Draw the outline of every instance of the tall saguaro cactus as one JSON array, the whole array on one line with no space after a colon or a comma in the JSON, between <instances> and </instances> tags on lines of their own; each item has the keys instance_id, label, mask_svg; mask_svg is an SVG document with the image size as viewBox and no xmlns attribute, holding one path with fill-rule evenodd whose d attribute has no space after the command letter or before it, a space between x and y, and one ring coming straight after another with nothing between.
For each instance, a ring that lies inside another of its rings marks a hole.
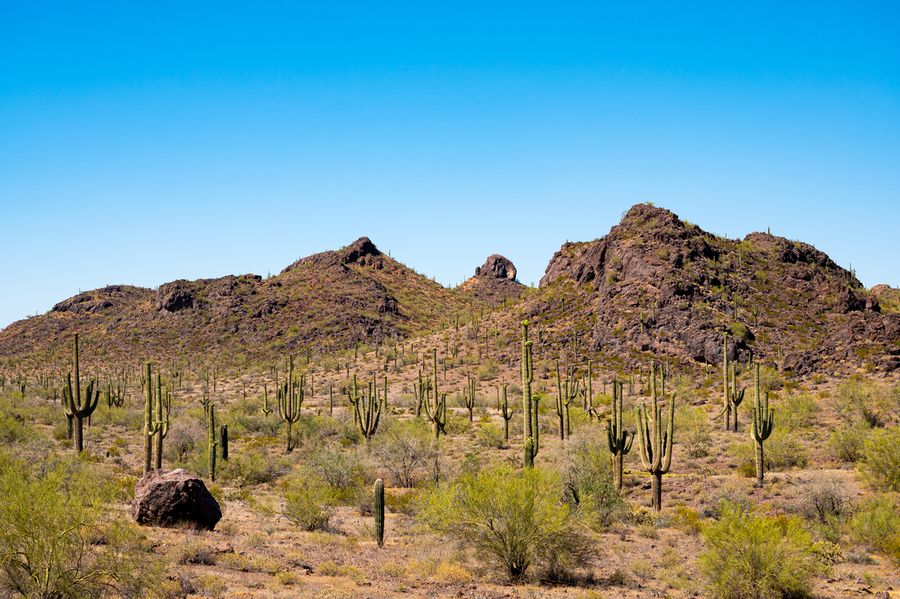
<instances>
[{"instance_id":1,"label":"tall saguaro cactus","mask_svg":"<svg viewBox=\"0 0 900 599\"><path fill-rule=\"evenodd\" d=\"M379 396L378 386L374 376L372 381L368 382L368 392L364 389L362 395L359 394L356 379L354 375L354 395L356 396L355 409L360 429L364 436L368 445L377 430L384 407L384 402L383 398Z\"/></svg>"},{"instance_id":2,"label":"tall saguaro cactus","mask_svg":"<svg viewBox=\"0 0 900 599\"><path fill-rule=\"evenodd\" d=\"M74 334L74 351L73 361L74 375L74 387L73 383L73 372L67 373L66 384L63 389L63 405L67 417L71 416L74 420L74 444L77 455L83 451L83 427L84 419L89 419L99 403L100 392L95 380L91 378L82 394L79 365L79 357L78 334Z\"/></svg>"},{"instance_id":3,"label":"tall saguaro cactus","mask_svg":"<svg viewBox=\"0 0 900 599\"><path fill-rule=\"evenodd\" d=\"M218 444L216 438L216 430L215 407L214 403L210 405L207 411L208 415L208 437L207 441L208 459L208 467L210 480L214 482L216 478L216 466L217 450Z\"/></svg>"},{"instance_id":4,"label":"tall saguaro cactus","mask_svg":"<svg viewBox=\"0 0 900 599\"><path fill-rule=\"evenodd\" d=\"M155 467L157 470L162 469L163 441L169 432L171 401L171 395L169 391L163 392L162 379L161 375L157 372L156 387L156 406L155 413L148 434L151 437L155 437L156 443L156 452ZM152 393L150 390L153 385L148 385L148 401L152 403ZM148 381L149 379L149 369L148 371Z\"/></svg>"},{"instance_id":5,"label":"tall saguaro cactus","mask_svg":"<svg viewBox=\"0 0 900 599\"><path fill-rule=\"evenodd\" d=\"M538 448L535 436L536 431L535 420L533 413L533 402L532 389L533 377L532 344L528 337L528 320L523 320L522 325L522 365L523 413L524 468L533 468Z\"/></svg>"},{"instance_id":6,"label":"tall saguaro cactus","mask_svg":"<svg viewBox=\"0 0 900 599\"><path fill-rule=\"evenodd\" d=\"M727 344L728 335L727 331L723 333L723 364L722 368L723 374L723 413L724 417L723 426L723 431L729 431L731 428L731 395L729 391L729 375L728 352L728 342Z\"/></svg>"},{"instance_id":7,"label":"tall saguaro cactus","mask_svg":"<svg viewBox=\"0 0 900 599\"><path fill-rule=\"evenodd\" d=\"M570 434L570 426L569 411L572 404L581 392L580 387L580 382L577 377L574 367L569 367L566 371L565 380L561 375L559 362L557 359L556 364L557 385L558 391L556 401L556 408L559 421L559 427L560 439L563 440Z\"/></svg>"},{"instance_id":8,"label":"tall saguaro cactus","mask_svg":"<svg viewBox=\"0 0 900 599\"><path fill-rule=\"evenodd\" d=\"M153 415L152 367L150 362L146 362L145 367L144 387L145 393L144 422L144 476L152 470L152 453L154 430Z\"/></svg>"},{"instance_id":9,"label":"tall saguaro cactus","mask_svg":"<svg viewBox=\"0 0 900 599\"><path fill-rule=\"evenodd\" d=\"M286 451L289 453L293 450L292 437L292 425L299 421L303 400L304 402L304 377L301 376L300 381L295 381L293 374L293 356L289 357L288 377L277 391L277 399L279 416L286 423L287 433Z\"/></svg>"},{"instance_id":10,"label":"tall saguaro cactus","mask_svg":"<svg viewBox=\"0 0 900 599\"><path fill-rule=\"evenodd\" d=\"M616 489L621 491L623 483L624 456L628 454L631 450L635 435L625 430L623 422L623 394L622 383L613 381L612 392L612 412L611 417L607 419L607 432L609 449L612 455L614 484Z\"/></svg>"},{"instance_id":11,"label":"tall saguaro cactus","mask_svg":"<svg viewBox=\"0 0 900 599\"><path fill-rule=\"evenodd\" d=\"M436 349L432 349L433 357L433 379L427 386L427 395L424 401L424 405L426 416L434 425L434 430L436 440L442 432L446 435L447 410L446 407L446 394L440 395L438 385L438 373ZM435 401L432 406L432 396Z\"/></svg>"},{"instance_id":12,"label":"tall saguaro cactus","mask_svg":"<svg viewBox=\"0 0 900 599\"><path fill-rule=\"evenodd\" d=\"M738 411L739 405L743 402L746 389L742 388L738 389L736 377L736 365L731 363L730 382L731 404L733 413L732 422L733 431L738 432Z\"/></svg>"},{"instance_id":13,"label":"tall saguaro cactus","mask_svg":"<svg viewBox=\"0 0 900 599\"><path fill-rule=\"evenodd\" d=\"M507 386L505 383L502 388L501 415L504 421L504 440L508 445L509 437L509 423L512 418L514 410L511 409L508 402L507 393Z\"/></svg>"},{"instance_id":14,"label":"tall saguaro cactus","mask_svg":"<svg viewBox=\"0 0 900 599\"><path fill-rule=\"evenodd\" d=\"M384 485L383 480L379 478L374 482L374 509L375 531L376 540L378 547L383 547L384 543L385 510L384 491Z\"/></svg>"},{"instance_id":15,"label":"tall saguaro cactus","mask_svg":"<svg viewBox=\"0 0 900 599\"><path fill-rule=\"evenodd\" d=\"M639 437L640 452L643 468L652 475L652 507L657 511L661 510L662 491L662 475L668 472L671 464L674 432L675 398L673 393L670 401L668 422L663 431L662 412L658 402L656 383L656 369L655 364L651 368L651 411L648 415L646 406L642 405L636 409Z\"/></svg>"},{"instance_id":16,"label":"tall saguaro cactus","mask_svg":"<svg viewBox=\"0 0 900 599\"><path fill-rule=\"evenodd\" d=\"M476 402L476 379L469 374L467 374L467 384L463 391L464 401L468 412L470 423L473 422L473 412Z\"/></svg>"},{"instance_id":17,"label":"tall saguaro cactus","mask_svg":"<svg viewBox=\"0 0 900 599\"><path fill-rule=\"evenodd\" d=\"M765 468L763 442L771 435L774 425L774 409L769 409L768 392L761 394L760 375L760 367L758 362L755 366L755 399L752 417L752 425L750 434L755 444L755 456L757 480L757 486L762 486L764 481L764 472Z\"/></svg>"}]
</instances>

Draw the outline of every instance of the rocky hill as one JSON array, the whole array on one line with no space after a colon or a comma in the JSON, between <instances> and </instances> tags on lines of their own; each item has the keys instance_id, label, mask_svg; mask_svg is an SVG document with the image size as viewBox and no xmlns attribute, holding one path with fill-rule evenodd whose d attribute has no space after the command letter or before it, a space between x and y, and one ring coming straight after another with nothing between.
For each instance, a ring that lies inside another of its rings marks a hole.
<instances>
[{"instance_id":1,"label":"rocky hill","mask_svg":"<svg viewBox=\"0 0 900 599\"><path fill-rule=\"evenodd\" d=\"M167 283L154 290L119 285L86 292L57 304L49 313L14 323L0 332L0 357L8 363L26 357L38 362L60 353L73 332L80 332L94 355L114 360L159 359L192 355L241 363L309 349L321 355L363 344L416 337L456 327L461 319L481 329L473 338L484 341L490 332L497 355L510 365L517 359L520 321L529 317L534 326L537 355L544 360L573 351L616 367L630 367L652 356L669 356L687 365L721 362L723 331L730 332L730 357L745 360L753 353L784 371L803 376L816 372L848 372L860 367L888 372L900 368L900 316L897 290L882 285L868 293L854 276L811 245L763 233L752 233L737 241L713 235L661 208L636 204L607 235L591 242L565 243L549 262L538 289L528 289L518 282L515 266L503 256L492 254L467 282L454 289L444 287L381 252L367 237L348 246L300 259L272 278L247 275ZM447 342L444 333L424 343Z\"/></svg>"},{"instance_id":2,"label":"rocky hill","mask_svg":"<svg viewBox=\"0 0 900 599\"><path fill-rule=\"evenodd\" d=\"M446 326L459 314L465 314L491 303L459 290L448 289L383 254L368 238L361 238L343 249L316 254L296 261L276 276L265 279L254 274L192 281L179 280L161 285L157 291L129 286L112 286L79 294L54 306L49 313L17 322L0 332L0 355L9 358L53 354L77 331L97 355L117 359L198 355L209 355L267 359L277 353L312 350L320 354L351 347L358 342L369 344L393 338L404 338Z\"/></svg>"},{"instance_id":3,"label":"rocky hill","mask_svg":"<svg viewBox=\"0 0 900 599\"><path fill-rule=\"evenodd\" d=\"M556 328L581 328L592 351L634 357L643 353L674 356L701 362L717 363L721 360L723 330L731 333L730 357L748 358L751 351L778 365L781 369L803 375L816 371L865 365L886 370L900 368L900 315L882 313L876 296L869 294L855 277L813 246L764 233L751 233L739 241L718 237L682 220L667 210L643 204L634 206L606 236L591 242L566 243L552 258L540 283L542 294L532 299L526 311L539 320L541 313L554 313L553 300L563 293L580 299L582 305L572 313L556 307Z\"/></svg>"}]
</instances>

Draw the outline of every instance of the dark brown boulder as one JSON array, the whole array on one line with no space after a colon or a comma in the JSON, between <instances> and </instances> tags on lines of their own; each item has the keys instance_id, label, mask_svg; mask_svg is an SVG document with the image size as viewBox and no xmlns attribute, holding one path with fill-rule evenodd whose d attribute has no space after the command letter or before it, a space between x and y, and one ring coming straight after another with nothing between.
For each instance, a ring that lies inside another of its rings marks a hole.
<instances>
[{"instance_id":1,"label":"dark brown boulder","mask_svg":"<svg viewBox=\"0 0 900 599\"><path fill-rule=\"evenodd\" d=\"M132 516L138 524L165 527L179 527L206 530L212 530L222 516L221 509L200 478L181 469L169 471L162 470L150 472L138 481L131 509Z\"/></svg>"},{"instance_id":2,"label":"dark brown boulder","mask_svg":"<svg viewBox=\"0 0 900 599\"><path fill-rule=\"evenodd\" d=\"M515 281L517 276L517 271L514 265L510 260L503 256L498 254L493 254L487 258L486 262L481 267L477 267L475 271L475 276L480 276Z\"/></svg>"}]
</instances>

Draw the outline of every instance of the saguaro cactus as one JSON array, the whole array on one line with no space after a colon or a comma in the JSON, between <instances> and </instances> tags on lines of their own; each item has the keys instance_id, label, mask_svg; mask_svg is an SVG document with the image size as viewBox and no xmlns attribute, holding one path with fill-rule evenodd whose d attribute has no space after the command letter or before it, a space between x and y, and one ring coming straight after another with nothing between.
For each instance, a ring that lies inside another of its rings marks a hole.
<instances>
[{"instance_id":1,"label":"saguaro cactus","mask_svg":"<svg viewBox=\"0 0 900 599\"><path fill-rule=\"evenodd\" d=\"M152 451L154 430L153 419L153 401L152 378L152 366L148 361L145 366L144 386L145 394L144 425L144 473L145 475L151 471L152 467Z\"/></svg>"},{"instance_id":2,"label":"saguaro cactus","mask_svg":"<svg viewBox=\"0 0 900 599\"><path fill-rule=\"evenodd\" d=\"M383 547L384 543L385 510L384 491L384 484L382 479L377 479L374 484L374 510L375 530L376 542L379 547Z\"/></svg>"},{"instance_id":3,"label":"saguaro cactus","mask_svg":"<svg viewBox=\"0 0 900 599\"><path fill-rule=\"evenodd\" d=\"M384 406L383 398L379 397L377 383L373 375L373 380L368 383L368 392L364 389L362 395L358 394L358 390L356 387L356 379L354 376L354 395L356 395L355 409L359 426L366 440L367 445L376 432L380 421Z\"/></svg>"},{"instance_id":4,"label":"saguaro cactus","mask_svg":"<svg viewBox=\"0 0 900 599\"><path fill-rule=\"evenodd\" d=\"M292 425L299 421L302 404L304 400L304 377L301 376L300 381L295 381L293 375L293 359L292 355L289 359L288 377L277 392L278 411L280 418L286 423L287 445L286 450L289 454L293 449L292 438Z\"/></svg>"},{"instance_id":5,"label":"saguaro cactus","mask_svg":"<svg viewBox=\"0 0 900 599\"><path fill-rule=\"evenodd\" d=\"M228 425L221 425L220 430L220 449L222 460L227 462L229 458L228 429Z\"/></svg>"},{"instance_id":6,"label":"saguaro cactus","mask_svg":"<svg viewBox=\"0 0 900 599\"><path fill-rule=\"evenodd\" d=\"M727 344L728 335L727 331L723 333L723 364L722 368L723 374L723 430L728 432L731 428L731 395L729 391L729 376L728 351L728 342Z\"/></svg>"},{"instance_id":7,"label":"saguaro cactus","mask_svg":"<svg viewBox=\"0 0 900 599\"><path fill-rule=\"evenodd\" d=\"M640 452L643 468L652 475L652 505L655 510L661 510L661 494L662 475L668 472L671 465L674 431L675 398L673 393L670 402L669 418L665 431L663 431L662 412L658 402L656 384L656 370L654 364L651 368L651 413L647 413L646 406L642 405L636 409L639 437Z\"/></svg>"},{"instance_id":8,"label":"saguaro cactus","mask_svg":"<svg viewBox=\"0 0 900 599\"><path fill-rule=\"evenodd\" d=\"M464 402L468 412L470 422L473 422L473 412L476 402L476 380L469 374L467 374L467 384L463 391Z\"/></svg>"},{"instance_id":9,"label":"saguaro cactus","mask_svg":"<svg viewBox=\"0 0 900 599\"><path fill-rule=\"evenodd\" d=\"M513 415L513 411L509 406L507 396L507 386L505 383L502 387L501 415L504 420L504 440L508 445L509 437L509 423Z\"/></svg>"},{"instance_id":10,"label":"saguaro cactus","mask_svg":"<svg viewBox=\"0 0 900 599\"><path fill-rule=\"evenodd\" d=\"M99 388L95 389L96 380L90 379L83 394L80 382L78 334L74 335L74 351L73 361L74 373L74 388L73 384L73 373L68 373L63 391L63 401L65 414L74 418L74 444L77 455L83 451L83 427L84 419L89 418L96 408L99 401L100 393Z\"/></svg>"},{"instance_id":11,"label":"saguaro cactus","mask_svg":"<svg viewBox=\"0 0 900 599\"><path fill-rule=\"evenodd\" d=\"M738 389L736 379L736 366L732 362L730 376L731 381L730 386L732 413L732 424L734 433L738 431L738 408L745 396L745 388Z\"/></svg>"},{"instance_id":12,"label":"saguaro cactus","mask_svg":"<svg viewBox=\"0 0 900 599\"><path fill-rule=\"evenodd\" d=\"M755 456L757 479L757 486L762 486L764 481L764 472L765 468L763 443L771 434L774 427L774 409L770 409L768 403L768 391L761 393L760 378L760 367L758 362L755 366L755 399L752 417L752 425L750 434L755 444Z\"/></svg>"},{"instance_id":13,"label":"saguaro cactus","mask_svg":"<svg viewBox=\"0 0 900 599\"><path fill-rule=\"evenodd\" d=\"M152 421L148 434L151 437L155 437L156 443L156 454L155 467L157 470L162 469L163 443L164 438L168 435L170 420L171 396L168 390L163 393L162 380L161 374L157 373L156 384L156 406L155 415ZM148 385L148 399L152 404L153 398L151 390L152 385Z\"/></svg>"},{"instance_id":14,"label":"saguaro cactus","mask_svg":"<svg viewBox=\"0 0 900 599\"><path fill-rule=\"evenodd\" d=\"M216 478L216 466L217 448L218 444L216 440L216 430L215 405L211 404L207 410L208 416L208 437L207 441L208 445L208 467L210 480L214 482Z\"/></svg>"},{"instance_id":15,"label":"saguaro cactus","mask_svg":"<svg viewBox=\"0 0 900 599\"><path fill-rule=\"evenodd\" d=\"M439 393L438 382L438 373L436 349L433 349L433 379L427 387L427 395L423 404L426 412L426 416L434 425L435 440L442 433L447 434L445 428L447 420L446 398L446 394L442 395ZM435 401L432 406L432 396Z\"/></svg>"},{"instance_id":16,"label":"saguaro cactus","mask_svg":"<svg viewBox=\"0 0 900 599\"><path fill-rule=\"evenodd\" d=\"M532 343L528 338L528 320L523 320L522 325L522 365L523 413L523 433L524 467L533 468L538 448L536 437L536 406L533 401L532 387L533 379Z\"/></svg>"},{"instance_id":17,"label":"saguaro cactus","mask_svg":"<svg viewBox=\"0 0 900 599\"><path fill-rule=\"evenodd\" d=\"M560 440L564 440L570 433L570 427L569 410L571 405L578 396L580 392L580 382L577 378L574 367L568 367L564 381L561 375L559 362L557 359L556 363L557 385L558 391L556 401L556 408L559 421Z\"/></svg>"},{"instance_id":18,"label":"saguaro cactus","mask_svg":"<svg viewBox=\"0 0 900 599\"><path fill-rule=\"evenodd\" d=\"M612 455L613 473L614 484L616 489L621 491L623 484L623 472L624 456L630 452L634 439L634 434L625 430L623 422L623 393L622 384L613 380L612 393L612 412L611 417L607 419L607 432L609 449Z\"/></svg>"},{"instance_id":19,"label":"saguaro cactus","mask_svg":"<svg viewBox=\"0 0 900 599\"><path fill-rule=\"evenodd\" d=\"M273 410L269 407L267 386L268 385L264 384L264 392L262 412L266 418ZM276 390L277 388L277 378L276 381Z\"/></svg>"}]
</instances>

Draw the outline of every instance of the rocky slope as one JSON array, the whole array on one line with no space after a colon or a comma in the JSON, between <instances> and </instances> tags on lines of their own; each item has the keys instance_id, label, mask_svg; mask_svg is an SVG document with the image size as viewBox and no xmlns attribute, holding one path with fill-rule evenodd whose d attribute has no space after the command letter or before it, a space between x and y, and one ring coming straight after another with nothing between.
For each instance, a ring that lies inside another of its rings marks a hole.
<instances>
[{"instance_id":1,"label":"rocky slope","mask_svg":"<svg viewBox=\"0 0 900 599\"><path fill-rule=\"evenodd\" d=\"M881 314L878 299L867 293L855 277L812 246L763 233L751 233L741 240L722 239L682 220L667 210L643 204L634 206L608 235L592 242L566 243L552 258L540 283L542 294L527 311L539 318L563 287L571 297L580 294L585 305L576 313L562 315L572 328L583 327L591 349L632 357L645 352L716 364L722 359L722 331L731 331L730 356L746 359L752 351L784 369L802 375L818 370L867 365L889 371L900 367L900 314Z\"/></svg>"},{"instance_id":2,"label":"rocky slope","mask_svg":"<svg viewBox=\"0 0 900 599\"><path fill-rule=\"evenodd\" d=\"M94 356L113 360L160 359L191 356L242 363L310 349L317 355L390 339L405 339L447 329L461 320L482 328L478 340L492 335L497 357L510 364L518 359L520 321L528 317L534 325L536 356L543 361L577 352L582 360L587 353L612 368L630 367L653 356L670 356L685 364L720 363L723 331L730 331L730 357L746 360L751 352L784 371L803 376L816 372L846 372L861 367L888 372L900 368L900 317L897 291L883 285L868 293L854 276L812 246L763 233L752 233L739 240L724 239L683 221L667 210L644 204L634 206L606 236L590 242L567 243L553 256L538 289L529 290L517 281L515 265L503 256L493 255L459 288L447 289L382 253L365 237L344 248L302 258L268 280L252 275L166 283L156 291L127 286L114 286L81 294L57 304L49 313L12 324L0 333L0 366L28 357L32 363L48 362L53 354L61 358L71 334L78 331ZM447 335L442 333L422 342L446 344Z\"/></svg>"},{"instance_id":3,"label":"rocky slope","mask_svg":"<svg viewBox=\"0 0 900 599\"><path fill-rule=\"evenodd\" d=\"M323 252L299 260L268 280L254 274L192 281L179 280L161 285L156 291L130 286L113 286L86 292L57 304L49 313L14 323L0 332L0 356L11 358L57 353L74 332L80 332L95 354L113 359L199 355L269 357L279 352L307 350L323 353L353 346L357 342L370 343L405 337L448 325L456 314L463 314L488 304L462 292L445 288L384 254L366 237L340 250Z\"/></svg>"}]
</instances>

